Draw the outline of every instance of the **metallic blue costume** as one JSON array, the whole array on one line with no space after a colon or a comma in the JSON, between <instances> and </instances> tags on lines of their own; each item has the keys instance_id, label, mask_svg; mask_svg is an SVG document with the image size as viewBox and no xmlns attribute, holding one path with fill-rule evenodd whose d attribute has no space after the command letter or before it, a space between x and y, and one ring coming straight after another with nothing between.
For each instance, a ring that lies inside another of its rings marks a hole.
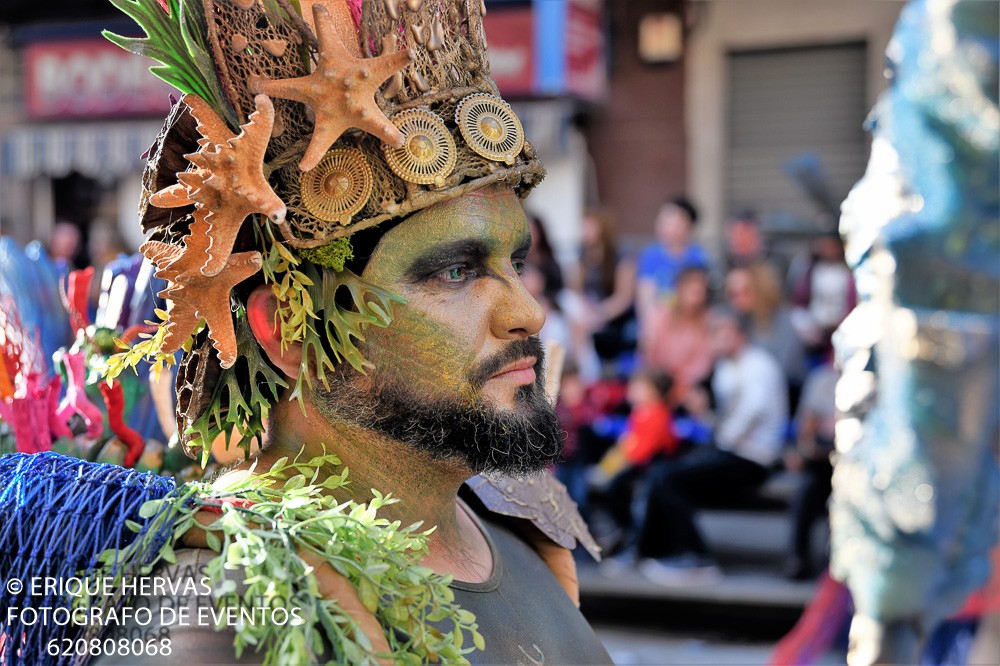
<instances>
[{"instance_id":1,"label":"metallic blue costume","mask_svg":"<svg viewBox=\"0 0 1000 666\"><path fill-rule=\"evenodd\" d=\"M905 8L888 51L893 81L873 112L873 148L867 172L844 204L841 228L847 239L847 259L854 269L861 301L834 338L844 375L838 387L838 454L830 519L833 532L833 574L849 585L855 604L853 664L877 661L913 663L920 643L935 624L958 609L969 593L985 582L989 571L989 549L996 543L1000 474L993 449L998 439L1000 320L1000 113L997 96L1000 4L971 0L916 0Z\"/></svg>"}]
</instances>

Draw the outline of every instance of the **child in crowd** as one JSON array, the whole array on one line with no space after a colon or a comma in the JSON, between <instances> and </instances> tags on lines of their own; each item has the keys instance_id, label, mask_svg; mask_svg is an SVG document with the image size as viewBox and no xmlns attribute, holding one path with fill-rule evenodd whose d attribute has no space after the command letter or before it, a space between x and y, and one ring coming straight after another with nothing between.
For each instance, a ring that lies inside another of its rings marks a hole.
<instances>
[{"instance_id":1,"label":"child in crowd","mask_svg":"<svg viewBox=\"0 0 1000 666\"><path fill-rule=\"evenodd\" d=\"M635 487L649 465L655 458L675 456L680 443L673 430L672 415L674 382L670 376L658 370L646 369L633 374L628 386L628 400L632 409L625 432L592 471L590 481L594 492L593 501L603 507L613 523L613 529L605 535L610 550L623 545L633 522L631 508Z\"/></svg>"},{"instance_id":2,"label":"child in crowd","mask_svg":"<svg viewBox=\"0 0 1000 666\"><path fill-rule=\"evenodd\" d=\"M594 459L589 450L593 439L592 426L594 421L600 414L600 410L590 398L586 385L575 362L568 358L562 370L559 396L556 411L566 435L563 453L563 461L556 467L556 476L567 488L571 497L578 505L582 514L586 516L587 485L585 471L587 467Z\"/></svg>"}]
</instances>

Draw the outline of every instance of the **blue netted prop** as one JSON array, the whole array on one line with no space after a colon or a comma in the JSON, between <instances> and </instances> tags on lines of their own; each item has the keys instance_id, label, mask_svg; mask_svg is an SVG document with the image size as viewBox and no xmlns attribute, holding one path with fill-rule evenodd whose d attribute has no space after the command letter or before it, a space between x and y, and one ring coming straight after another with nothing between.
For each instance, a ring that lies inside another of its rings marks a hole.
<instances>
[{"instance_id":1,"label":"blue netted prop","mask_svg":"<svg viewBox=\"0 0 1000 666\"><path fill-rule=\"evenodd\" d=\"M0 605L4 614L0 619L0 664L11 665L79 663L78 659L59 658L46 654L46 644L53 639L79 638L87 628L67 623L63 626L39 622L26 625L19 620L7 624L7 609L71 607L72 600L64 595L28 596L28 581L34 577L51 577L64 581L97 568L100 556L107 549L122 549L144 534L131 531L125 521L146 522L139 517L139 509L146 501L163 498L177 488L173 479L109 464L93 463L50 452L34 454L20 453L0 456ZM151 552L157 554L171 534L171 524L154 535ZM24 582L25 588L14 595L8 582L14 579Z\"/></svg>"}]
</instances>

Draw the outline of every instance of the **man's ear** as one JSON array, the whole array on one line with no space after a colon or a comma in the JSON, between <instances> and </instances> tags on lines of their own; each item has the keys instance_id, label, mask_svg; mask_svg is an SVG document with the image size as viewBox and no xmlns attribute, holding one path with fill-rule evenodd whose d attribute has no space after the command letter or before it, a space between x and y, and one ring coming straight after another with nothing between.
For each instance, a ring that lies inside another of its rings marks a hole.
<instances>
[{"instance_id":1,"label":"man's ear","mask_svg":"<svg viewBox=\"0 0 1000 666\"><path fill-rule=\"evenodd\" d=\"M268 285L260 285L251 292L247 302L246 308L249 325L255 337L271 363L291 379L298 378L302 352L301 343L291 343L282 350L280 330L276 317L277 305L276 298Z\"/></svg>"}]
</instances>

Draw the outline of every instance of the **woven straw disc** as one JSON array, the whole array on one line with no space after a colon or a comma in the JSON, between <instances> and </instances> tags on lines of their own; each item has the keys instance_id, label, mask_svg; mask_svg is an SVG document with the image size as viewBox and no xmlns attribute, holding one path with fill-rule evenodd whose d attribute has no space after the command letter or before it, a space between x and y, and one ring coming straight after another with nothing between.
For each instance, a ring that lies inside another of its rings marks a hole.
<instances>
[{"instance_id":1,"label":"woven straw disc","mask_svg":"<svg viewBox=\"0 0 1000 666\"><path fill-rule=\"evenodd\" d=\"M465 141L473 151L482 156L492 160L513 164L524 143L524 133L521 123L508 104L501 99L492 95L483 93L466 96L459 104L456 111L456 123Z\"/></svg>"},{"instance_id":2,"label":"woven straw disc","mask_svg":"<svg viewBox=\"0 0 1000 666\"><path fill-rule=\"evenodd\" d=\"M300 182L300 192L303 203L310 213L321 220L347 225L355 214L362 210L371 196L374 182L372 170L362 151L356 148L345 147L330 149L315 168L302 174Z\"/></svg>"},{"instance_id":3,"label":"woven straw disc","mask_svg":"<svg viewBox=\"0 0 1000 666\"><path fill-rule=\"evenodd\" d=\"M400 177L409 182L426 185L431 184L444 185L444 179L453 171L457 158L457 151L455 142L443 120L437 114L421 109L410 109L397 114L391 119L405 137L403 147L397 149L383 144L387 162L392 170Z\"/></svg>"}]
</instances>

